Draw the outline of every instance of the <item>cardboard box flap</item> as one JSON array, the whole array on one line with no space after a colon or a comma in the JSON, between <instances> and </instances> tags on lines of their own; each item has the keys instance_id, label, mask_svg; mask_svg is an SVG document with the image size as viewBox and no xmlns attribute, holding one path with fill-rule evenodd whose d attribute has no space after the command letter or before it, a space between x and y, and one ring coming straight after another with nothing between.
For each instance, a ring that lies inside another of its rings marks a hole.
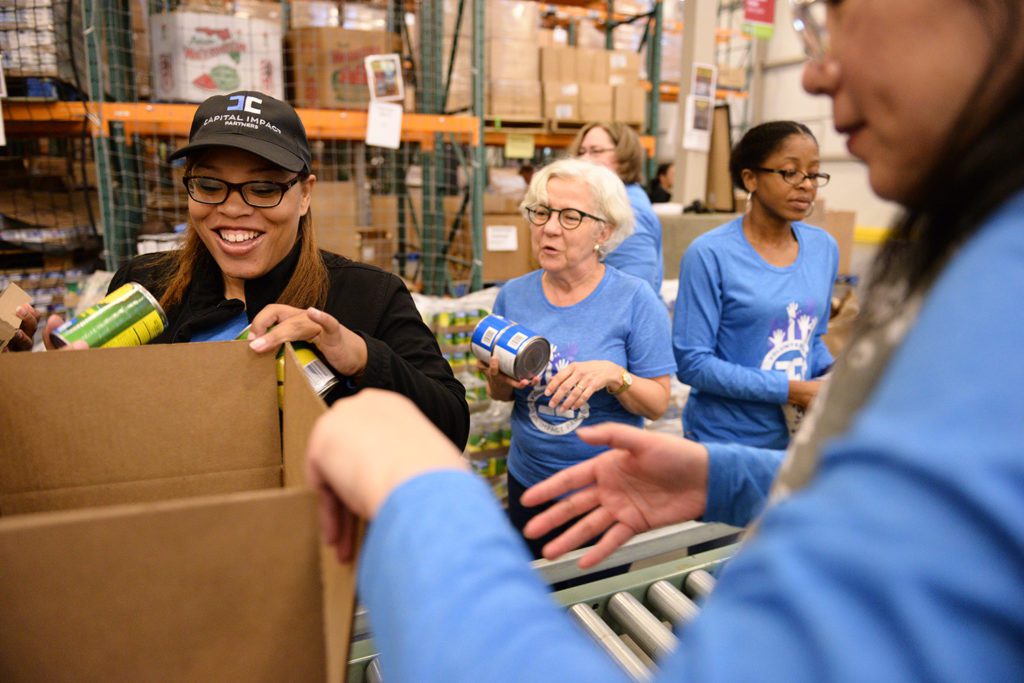
<instances>
[{"instance_id":1,"label":"cardboard box flap","mask_svg":"<svg viewBox=\"0 0 1024 683\"><path fill-rule=\"evenodd\" d=\"M162 345L123 349L10 354L0 355L0 393L17 399L0 404L0 428L4 466L0 471L0 494L15 494L73 487L83 487L277 467L281 464L273 355L256 355L242 342ZM27 415L22 406L37 406L35 411Z\"/></svg>"},{"instance_id":2,"label":"cardboard box flap","mask_svg":"<svg viewBox=\"0 0 1024 683\"><path fill-rule=\"evenodd\" d=\"M109 680L114 673L119 680L208 681L307 681L326 680L320 572L320 550L313 493L302 490L276 490L204 499L25 516L0 521L0 679L7 681Z\"/></svg>"},{"instance_id":3,"label":"cardboard box flap","mask_svg":"<svg viewBox=\"0 0 1024 683\"><path fill-rule=\"evenodd\" d=\"M324 643L327 654L327 674L330 681L342 680L347 670L348 646L351 637L355 605L356 561L340 566L332 548L324 546L321 553L321 571L323 594ZM316 420L325 412L325 403L312 390L290 345L286 349L285 358L283 444L285 486L305 486L304 465L308 439ZM356 533L356 547L360 547L364 526L360 521Z\"/></svg>"}]
</instances>

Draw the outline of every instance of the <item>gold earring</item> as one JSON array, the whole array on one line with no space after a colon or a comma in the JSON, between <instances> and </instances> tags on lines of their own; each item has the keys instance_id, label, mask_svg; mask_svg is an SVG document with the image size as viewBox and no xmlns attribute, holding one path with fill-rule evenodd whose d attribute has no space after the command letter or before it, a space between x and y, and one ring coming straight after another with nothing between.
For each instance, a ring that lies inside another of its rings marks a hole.
<instances>
[{"instance_id":1,"label":"gold earring","mask_svg":"<svg viewBox=\"0 0 1024 683\"><path fill-rule=\"evenodd\" d=\"M751 208L752 200L754 193L753 189L752 191L748 191L748 194L746 198L745 212L750 212Z\"/></svg>"}]
</instances>

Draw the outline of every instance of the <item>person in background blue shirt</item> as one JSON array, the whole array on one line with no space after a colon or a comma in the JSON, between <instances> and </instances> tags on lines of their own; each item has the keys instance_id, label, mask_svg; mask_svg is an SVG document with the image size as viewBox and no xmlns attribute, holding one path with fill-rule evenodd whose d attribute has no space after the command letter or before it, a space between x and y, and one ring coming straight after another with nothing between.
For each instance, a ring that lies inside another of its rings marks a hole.
<instances>
[{"instance_id":1,"label":"person in background blue shirt","mask_svg":"<svg viewBox=\"0 0 1024 683\"><path fill-rule=\"evenodd\" d=\"M858 330L790 447L790 455L776 476L774 499L752 534L725 568L699 616L681 631L677 650L660 662L656 681L916 682L1020 680L1024 665L1024 334L1018 299L1024 285L1024 13L1018 0L846 0L791 0L811 60L804 69L804 88L832 98L836 126L866 165L874 192L908 208L877 262ZM309 481L321 497L327 540L339 544L344 507L372 520L360 558L359 584L387 681L626 681L626 677L550 598L485 485L468 472L460 454L401 396L363 393L338 405L319 421L309 445ZM588 442L620 448L558 475L557 486L527 494L527 503L538 503L563 488L582 489L562 501L589 520L591 536L612 520L606 539L694 515L748 517L774 471L750 446L702 444L615 425L579 431ZM678 503L672 515L620 517L631 505L613 503L615 489L632 494L647 483L652 487L632 507L657 498ZM588 488L579 468L592 468L597 482Z\"/></svg>"},{"instance_id":2,"label":"person in background blue shirt","mask_svg":"<svg viewBox=\"0 0 1024 683\"><path fill-rule=\"evenodd\" d=\"M642 171L646 158L638 134L624 123L589 123L578 132L568 151L570 155L604 166L616 173L625 185L635 219L635 232L605 258L605 263L648 282L659 297L664 273L661 224L642 185Z\"/></svg>"},{"instance_id":3,"label":"person in background blue shirt","mask_svg":"<svg viewBox=\"0 0 1024 683\"><path fill-rule=\"evenodd\" d=\"M805 409L821 384L816 380L834 361L822 340L830 313L831 294L838 268L838 246L827 232L800 222L812 209L818 187L825 185L830 177L820 171L818 144L808 128L798 122L774 121L751 128L733 150L729 164L734 184L749 191L747 214L697 238L683 255L673 325L673 343L680 381L693 387L683 413L684 436L702 442L735 442L764 448L785 449L790 437L782 406L788 402Z\"/></svg>"},{"instance_id":4,"label":"person in background blue shirt","mask_svg":"<svg viewBox=\"0 0 1024 683\"><path fill-rule=\"evenodd\" d=\"M670 374L676 369L669 344L670 326L667 309L640 279L601 264L598 249L618 250L615 244L630 234L631 213L621 182L605 167L569 159L554 162L535 174L521 207L531 227L532 247L541 269L504 284L496 300L493 311L547 339L552 344L550 362L537 379L517 382L499 372L496 357L485 369L491 397L515 403L511 417L512 437L508 460L509 480L509 517L520 530L541 509L527 510L518 503L522 491L562 469L596 455L601 450L574 437L577 427L609 421L640 426L644 417L656 420L668 406ZM531 547L539 557L542 541L531 541Z\"/></svg>"}]
</instances>

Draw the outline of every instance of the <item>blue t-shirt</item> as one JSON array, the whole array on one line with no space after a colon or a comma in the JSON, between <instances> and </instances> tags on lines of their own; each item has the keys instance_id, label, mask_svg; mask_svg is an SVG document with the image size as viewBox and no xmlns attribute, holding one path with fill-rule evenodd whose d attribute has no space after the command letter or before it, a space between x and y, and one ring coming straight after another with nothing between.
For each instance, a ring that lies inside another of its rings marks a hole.
<instances>
[{"instance_id":1,"label":"blue t-shirt","mask_svg":"<svg viewBox=\"0 0 1024 683\"><path fill-rule=\"evenodd\" d=\"M250 324L245 310L234 317L214 327L196 332L192 337L190 341L197 342L220 341L229 341L237 339L238 335Z\"/></svg>"},{"instance_id":2,"label":"blue t-shirt","mask_svg":"<svg viewBox=\"0 0 1024 683\"><path fill-rule=\"evenodd\" d=\"M820 376L834 362L821 337L827 330L832 288L838 269L838 248L834 239L822 229L795 222L792 229L799 244L798 256L792 265L780 268L767 263L745 238L740 217L697 238L681 260L679 292L675 306L673 340L679 379L693 388L684 410L683 425L685 436L703 442L731 442L771 449L784 449L790 438L781 406L787 402L789 380L805 380Z\"/></svg>"},{"instance_id":3,"label":"blue t-shirt","mask_svg":"<svg viewBox=\"0 0 1024 683\"><path fill-rule=\"evenodd\" d=\"M670 343L670 322L665 306L640 279L607 267L601 282L587 298L573 306L559 307L547 301L541 281L543 271L538 270L505 283L496 300L493 312L519 323L551 342L551 358L538 386L516 391L511 419L512 439L508 461L509 472L528 487L565 468L594 456L605 449L581 442L573 433L580 426L610 421L640 426L643 418L628 412L617 399L606 391L597 391L580 410L551 410L543 390L560 369L575 361L606 360L620 365L639 377L650 378L671 374L675 369Z\"/></svg>"},{"instance_id":4,"label":"blue t-shirt","mask_svg":"<svg viewBox=\"0 0 1024 683\"><path fill-rule=\"evenodd\" d=\"M807 487L767 511L758 531L726 566L699 617L681 629L678 648L659 662L653 683L764 681L822 682L1014 681L1024 672L1024 458L1020 457L1024 436L1024 317L1013 313L1024 282L1024 192L1000 210L965 244L930 292L917 321L847 433L825 445L819 472ZM527 550L481 480L466 472L435 471L410 479L392 491L369 528L359 564L359 585L387 680L502 683L506 681L629 681L625 674L559 607L528 564ZM706 519L743 519L744 513L712 514L726 511L742 489L766 489L772 475L761 454L736 446L711 446ZM746 474L762 481L753 487L738 483Z\"/></svg>"},{"instance_id":5,"label":"blue t-shirt","mask_svg":"<svg viewBox=\"0 0 1024 683\"><path fill-rule=\"evenodd\" d=\"M627 195L633 210L636 224L634 233L606 256L605 263L648 282L656 294L660 295L664 271L661 224L644 189L639 184L633 183L626 186Z\"/></svg>"}]
</instances>

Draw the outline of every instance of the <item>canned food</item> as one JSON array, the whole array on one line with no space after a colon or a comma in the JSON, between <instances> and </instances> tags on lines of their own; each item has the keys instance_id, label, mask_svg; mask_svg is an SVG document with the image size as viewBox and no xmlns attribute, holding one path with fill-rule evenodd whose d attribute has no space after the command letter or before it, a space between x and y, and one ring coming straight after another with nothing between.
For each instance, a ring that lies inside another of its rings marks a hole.
<instances>
[{"instance_id":1,"label":"canned food","mask_svg":"<svg viewBox=\"0 0 1024 683\"><path fill-rule=\"evenodd\" d=\"M167 323L166 315L155 298L141 284L130 282L120 287L70 321L65 322L50 335L55 346L60 347L82 340L91 348L123 347L144 345L163 332Z\"/></svg>"},{"instance_id":2,"label":"canned food","mask_svg":"<svg viewBox=\"0 0 1024 683\"><path fill-rule=\"evenodd\" d=\"M489 364L492 357L498 357L500 372L518 380L531 378L543 372L550 358L550 342L519 324L497 315L486 315L477 325L472 336L471 348L474 355L485 364Z\"/></svg>"},{"instance_id":3,"label":"canned food","mask_svg":"<svg viewBox=\"0 0 1024 683\"><path fill-rule=\"evenodd\" d=\"M323 397L340 381L329 366L317 356L314 350L314 345L301 341L292 341L291 343L296 356L310 385L319 396ZM284 346L283 344L276 354L279 403L283 403L284 363ZM247 325L235 339L242 340L247 340L250 329Z\"/></svg>"}]
</instances>

